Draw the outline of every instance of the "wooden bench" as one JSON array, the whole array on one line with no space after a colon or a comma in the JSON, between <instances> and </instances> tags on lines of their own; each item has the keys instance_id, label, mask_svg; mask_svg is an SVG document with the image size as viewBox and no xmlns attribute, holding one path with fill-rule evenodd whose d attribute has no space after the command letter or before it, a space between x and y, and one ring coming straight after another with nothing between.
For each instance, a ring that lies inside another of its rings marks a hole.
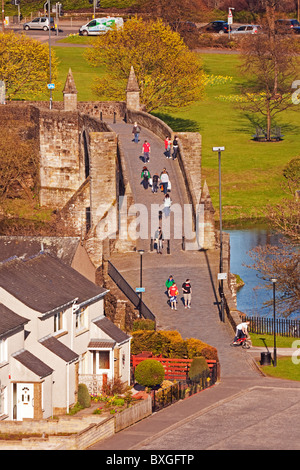
<instances>
[{"instance_id":1,"label":"wooden bench","mask_svg":"<svg viewBox=\"0 0 300 470\"><path fill-rule=\"evenodd\" d=\"M266 141L267 139L267 133L265 129L258 127L256 128L256 132L252 137L253 139L257 141ZM279 127L273 127L275 128L271 128L270 139L273 141L279 141L283 139L284 135L282 134L281 133L281 128Z\"/></svg>"}]
</instances>

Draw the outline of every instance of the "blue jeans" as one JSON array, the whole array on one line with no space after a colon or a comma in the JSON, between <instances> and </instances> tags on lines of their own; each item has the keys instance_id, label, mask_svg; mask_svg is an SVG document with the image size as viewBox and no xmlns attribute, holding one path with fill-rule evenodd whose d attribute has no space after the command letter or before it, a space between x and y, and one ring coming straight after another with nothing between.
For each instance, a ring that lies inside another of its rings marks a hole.
<instances>
[{"instance_id":1,"label":"blue jeans","mask_svg":"<svg viewBox=\"0 0 300 470\"><path fill-rule=\"evenodd\" d=\"M168 182L164 182L162 183L163 187L163 190L164 194L167 194L168 190Z\"/></svg>"},{"instance_id":2,"label":"blue jeans","mask_svg":"<svg viewBox=\"0 0 300 470\"><path fill-rule=\"evenodd\" d=\"M134 133L134 142L137 143L138 143L139 139L139 133Z\"/></svg>"}]
</instances>

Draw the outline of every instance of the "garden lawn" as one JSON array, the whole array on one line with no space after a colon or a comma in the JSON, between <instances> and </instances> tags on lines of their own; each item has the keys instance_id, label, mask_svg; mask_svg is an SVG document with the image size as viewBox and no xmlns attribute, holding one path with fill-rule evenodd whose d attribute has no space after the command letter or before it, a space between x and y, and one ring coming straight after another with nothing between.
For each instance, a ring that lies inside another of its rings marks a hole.
<instances>
[{"instance_id":1,"label":"garden lawn","mask_svg":"<svg viewBox=\"0 0 300 470\"><path fill-rule=\"evenodd\" d=\"M273 365L267 366L262 366L262 371L267 375L272 377L290 380L300 381L300 364L294 364L291 357L282 357L277 359L277 365L275 368Z\"/></svg>"},{"instance_id":2,"label":"garden lawn","mask_svg":"<svg viewBox=\"0 0 300 470\"><path fill-rule=\"evenodd\" d=\"M83 54L86 49L85 47L59 47L53 47L60 62L59 67L59 74L58 78L60 85L53 94L53 98L55 101L59 101L63 100L63 95L62 93L69 69L71 68L78 93L77 97L78 101L83 101L98 100L97 96L91 91L91 84L94 78L102 74L104 69L101 67L91 67L84 58Z\"/></svg>"},{"instance_id":3,"label":"garden lawn","mask_svg":"<svg viewBox=\"0 0 300 470\"><path fill-rule=\"evenodd\" d=\"M255 334L250 332L250 335L253 346L258 347L262 347L267 346L265 347L272 348L274 345L274 337L273 335L261 334ZM276 335L276 344L277 348L292 348L295 341L299 341L299 338L295 338L291 337Z\"/></svg>"},{"instance_id":4,"label":"garden lawn","mask_svg":"<svg viewBox=\"0 0 300 470\"><path fill-rule=\"evenodd\" d=\"M240 110L232 99L232 95L239 95L238 85L242 82L239 72L240 60L238 54L214 54L201 54L205 73L233 78L224 82L216 80L214 84L207 87L204 99L186 108L174 111L161 110L155 114L165 120L174 131L198 131L202 136L202 175L207 181L218 218L218 154L211 151L213 146L225 146L225 150L222 154L222 201L224 221L237 221L247 218L264 217L266 205L278 203L285 195L281 188L283 167L293 158L300 154L300 106L295 105L293 109L279 114L272 126L280 126L285 139L281 142L263 143L254 142L252 138L257 124L253 120L254 116L248 116L245 112ZM85 48L69 47L56 47L55 51L60 60L60 78L62 88L54 93L54 99L61 100L63 87L69 67L72 69L78 93L78 101L96 99L90 89L92 78L103 73L103 68L91 68L83 58Z\"/></svg>"}]
</instances>

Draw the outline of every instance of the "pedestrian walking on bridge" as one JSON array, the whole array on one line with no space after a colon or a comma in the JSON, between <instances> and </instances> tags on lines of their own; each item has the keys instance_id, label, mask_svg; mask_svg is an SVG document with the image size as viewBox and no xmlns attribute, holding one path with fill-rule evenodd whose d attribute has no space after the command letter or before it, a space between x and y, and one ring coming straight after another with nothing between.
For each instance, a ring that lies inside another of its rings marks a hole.
<instances>
[{"instance_id":1,"label":"pedestrian walking on bridge","mask_svg":"<svg viewBox=\"0 0 300 470\"><path fill-rule=\"evenodd\" d=\"M137 143L139 142L139 135L141 131L141 129L138 125L135 121L133 127L132 132L134 135L134 142Z\"/></svg>"},{"instance_id":2,"label":"pedestrian walking on bridge","mask_svg":"<svg viewBox=\"0 0 300 470\"><path fill-rule=\"evenodd\" d=\"M142 150L144 158L144 162L146 163L150 161L150 157L151 149L150 143L146 140L145 139L143 146L142 145Z\"/></svg>"},{"instance_id":3,"label":"pedestrian walking on bridge","mask_svg":"<svg viewBox=\"0 0 300 470\"><path fill-rule=\"evenodd\" d=\"M191 308L191 298L192 292L191 283L189 279L185 279L187 280L182 284L182 288L183 292L184 302L185 308Z\"/></svg>"},{"instance_id":4,"label":"pedestrian walking on bridge","mask_svg":"<svg viewBox=\"0 0 300 470\"><path fill-rule=\"evenodd\" d=\"M142 182L140 183L143 185L144 189L147 189L149 185L149 180L151 177L151 175L149 171L146 166L144 166L141 173Z\"/></svg>"}]
</instances>

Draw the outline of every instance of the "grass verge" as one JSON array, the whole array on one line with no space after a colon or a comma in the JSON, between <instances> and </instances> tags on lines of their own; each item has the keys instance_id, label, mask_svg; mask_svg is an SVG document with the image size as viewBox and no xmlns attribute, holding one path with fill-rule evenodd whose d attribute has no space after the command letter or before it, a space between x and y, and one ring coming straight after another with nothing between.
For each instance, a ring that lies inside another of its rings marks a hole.
<instances>
[{"instance_id":1,"label":"grass verge","mask_svg":"<svg viewBox=\"0 0 300 470\"><path fill-rule=\"evenodd\" d=\"M281 357L277 359L277 365L275 368L273 365L267 366L261 366L263 373L268 376L287 380L300 381L300 364L294 364L291 357Z\"/></svg>"}]
</instances>

